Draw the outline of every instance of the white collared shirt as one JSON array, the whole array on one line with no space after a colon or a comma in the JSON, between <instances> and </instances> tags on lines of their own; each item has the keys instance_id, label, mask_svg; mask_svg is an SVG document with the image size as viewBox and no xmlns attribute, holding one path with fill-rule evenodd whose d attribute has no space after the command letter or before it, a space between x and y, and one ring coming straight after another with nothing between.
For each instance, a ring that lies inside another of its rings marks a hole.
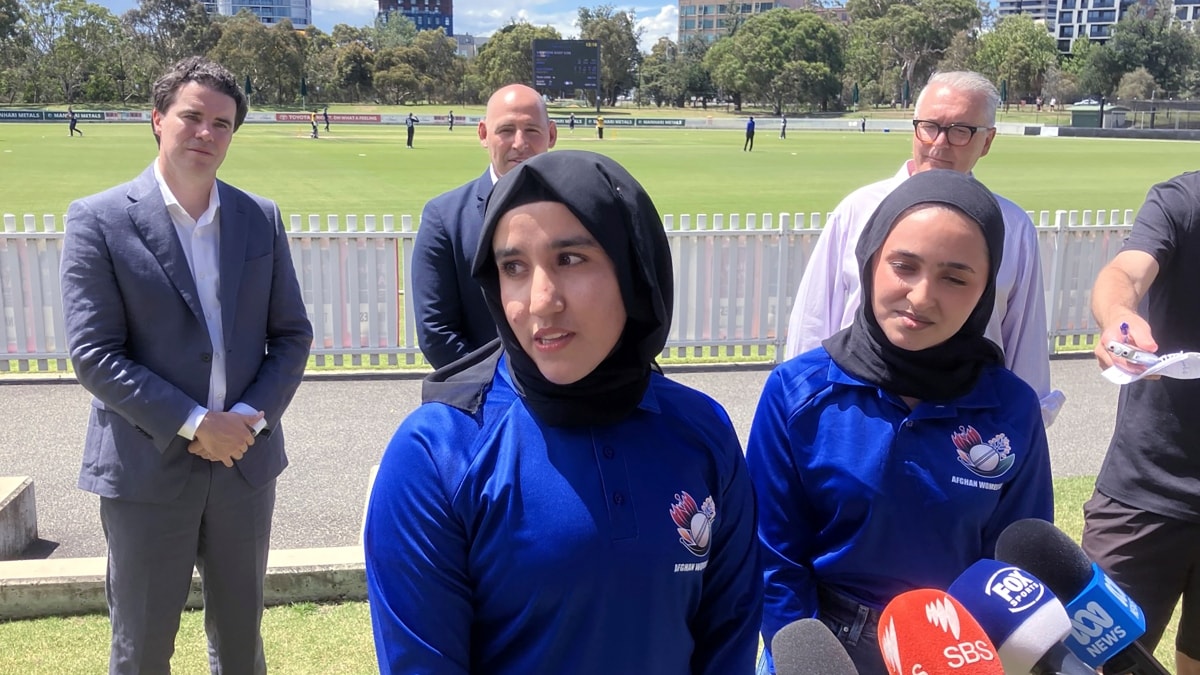
<instances>
[{"instance_id":1,"label":"white collared shirt","mask_svg":"<svg viewBox=\"0 0 1200 675\"><path fill-rule=\"evenodd\" d=\"M245 414L256 414L255 410L241 401L230 408L225 402L227 382L220 293L219 259L220 239L220 201L215 180L210 191L208 206L198 219L192 219L167 185L156 160L154 164L154 175L191 271L197 290L212 347L210 366L209 395L205 405L197 405L177 434L192 440L196 430L208 410L224 411L230 409Z\"/></svg>"}]
</instances>

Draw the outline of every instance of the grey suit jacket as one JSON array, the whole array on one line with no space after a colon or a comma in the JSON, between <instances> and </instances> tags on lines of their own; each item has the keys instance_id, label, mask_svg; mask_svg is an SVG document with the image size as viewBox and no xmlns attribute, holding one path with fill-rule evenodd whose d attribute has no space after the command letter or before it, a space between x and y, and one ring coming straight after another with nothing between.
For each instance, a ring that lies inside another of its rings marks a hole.
<instances>
[{"instance_id":1,"label":"grey suit jacket","mask_svg":"<svg viewBox=\"0 0 1200 675\"><path fill-rule=\"evenodd\" d=\"M187 452L188 441L177 433L195 405L207 405L213 351L196 286L151 167L133 181L72 203L68 209L61 273L66 329L71 359L79 381L94 397L86 438L79 487L105 497L156 503L168 502L181 494L194 462L207 462ZM220 208L219 285L226 355L226 410L240 400L266 413L267 430L235 465L247 482L256 487L276 477L287 464L280 419L299 385L313 338L278 208L271 202L218 181Z\"/></svg>"}]
</instances>

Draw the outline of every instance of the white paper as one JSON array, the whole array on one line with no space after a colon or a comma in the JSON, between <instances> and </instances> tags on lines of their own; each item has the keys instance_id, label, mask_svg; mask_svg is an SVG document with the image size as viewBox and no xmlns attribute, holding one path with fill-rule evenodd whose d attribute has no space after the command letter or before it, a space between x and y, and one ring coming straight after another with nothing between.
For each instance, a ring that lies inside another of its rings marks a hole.
<instances>
[{"instance_id":1,"label":"white paper","mask_svg":"<svg viewBox=\"0 0 1200 675\"><path fill-rule=\"evenodd\" d=\"M1111 382L1121 385L1137 381L1148 376L1156 375L1176 379L1200 379L1200 352L1179 352L1161 356L1155 364L1149 366L1142 373L1132 373L1122 369L1115 365L1102 372L1103 376Z\"/></svg>"}]
</instances>

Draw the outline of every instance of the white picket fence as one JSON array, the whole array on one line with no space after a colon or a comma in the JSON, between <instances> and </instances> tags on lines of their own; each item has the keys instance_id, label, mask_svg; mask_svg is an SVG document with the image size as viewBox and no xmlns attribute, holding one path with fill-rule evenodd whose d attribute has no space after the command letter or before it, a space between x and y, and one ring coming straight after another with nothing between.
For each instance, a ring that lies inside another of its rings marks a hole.
<instances>
[{"instance_id":1,"label":"white picket fence","mask_svg":"<svg viewBox=\"0 0 1200 675\"><path fill-rule=\"evenodd\" d=\"M794 294L826 214L783 213L775 214L664 215L672 250L675 275L674 321L662 359L704 358L719 361L775 361L782 352ZM403 292L411 283L408 267L416 234L413 216L292 216L289 223L290 245L314 332L313 353L317 367L424 366L417 342L411 295ZM63 236L58 216L4 215L0 239L0 309L5 321L0 339L0 372L47 372L67 370L68 360L59 282L59 265ZM1099 269L1117 252L1133 221L1133 210L1044 212L1035 213L1045 284L1051 351L1078 344L1097 331L1089 311L1091 285Z\"/></svg>"}]
</instances>

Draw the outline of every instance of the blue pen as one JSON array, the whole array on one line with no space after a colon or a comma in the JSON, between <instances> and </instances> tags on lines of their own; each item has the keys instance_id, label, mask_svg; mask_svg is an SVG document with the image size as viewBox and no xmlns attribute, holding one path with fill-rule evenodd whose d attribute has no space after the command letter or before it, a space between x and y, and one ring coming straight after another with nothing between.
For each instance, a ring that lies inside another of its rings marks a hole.
<instances>
[{"instance_id":1,"label":"blue pen","mask_svg":"<svg viewBox=\"0 0 1200 675\"><path fill-rule=\"evenodd\" d=\"M1129 326L1127 322L1122 322L1119 327L1121 333L1123 338L1123 342L1128 343L1129 341Z\"/></svg>"}]
</instances>

